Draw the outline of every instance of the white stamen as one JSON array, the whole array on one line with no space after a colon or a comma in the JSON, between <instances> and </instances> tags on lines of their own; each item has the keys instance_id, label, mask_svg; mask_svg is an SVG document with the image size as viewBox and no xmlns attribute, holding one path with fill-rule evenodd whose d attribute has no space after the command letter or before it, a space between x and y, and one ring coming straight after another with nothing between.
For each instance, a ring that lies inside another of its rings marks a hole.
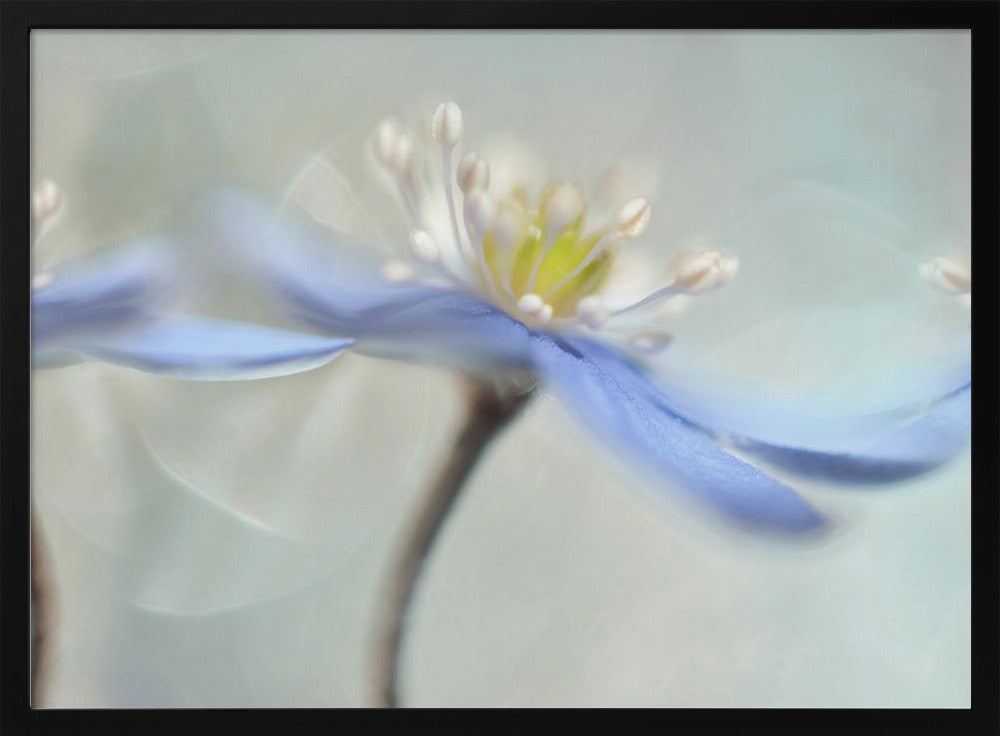
<instances>
[{"instance_id":1,"label":"white stamen","mask_svg":"<svg viewBox=\"0 0 1000 736\"><path fill-rule=\"evenodd\" d=\"M581 216L585 208L585 203L579 188L569 184L561 184L555 189L550 198L545 209L545 240L534 263L528 279L526 288L530 290L534 284L542 264L550 252L559 233Z\"/></svg>"},{"instance_id":2,"label":"white stamen","mask_svg":"<svg viewBox=\"0 0 1000 736\"><path fill-rule=\"evenodd\" d=\"M919 266L919 271L924 280L936 288L947 293L957 295L971 292L971 268L969 264L948 257L937 257Z\"/></svg>"},{"instance_id":3,"label":"white stamen","mask_svg":"<svg viewBox=\"0 0 1000 736\"><path fill-rule=\"evenodd\" d=\"M416 152L413 139L409 134L401 133L395 139L389 162L389 166L390 170L403 180L408 179L413 173L415 169Z\"/></svg>"},{"instance_id":4,"label":"white stamen","mask_svg":"<svg viewBox=\"0 0 1000 736\"><path fill-rule=\"evenodd\" d=\"M734 257L728 256L716 251L709 251L695 255L682 264L674 282L680 291L689 294L699 294L722 286L732 280L736 273L739 261Z\"/></svg>"},{"instance_id":5,"label":"white stamen","mask_svg":"<svg viewBox=\"0 0 1000 736\"><path fill-rule=\"evenodd\" d=\"M437 244L428 232L418 229L411 232L410 239L411 250L418 259L426 263L433 263L437 262L440 256L440 251Z\"/></svg>"},{"instance_id":6,"label":"white stamen","mask_svg":"<svg viewBox=\"0 0 1000 736\"><path fill-rule=\"evenodd\" d=\"M589 328L596 330L601 328L610 316L610 312L601 298L595 295L591 295L581 299L577 305L576 312L579 319Z\"/></svg>"},{"instance_id":7,"label":"white stamen","mask_svg":"<svg viewBox=\"0 0 1000 736\"><path fill-rule=\"evenodd\" d=\"M649 226L651 214L650 202L643 196L627 201L619 211L617 221L618 231L623 237L636 238L645 233Z\"/></svg>"},{"instance_id":8,"label":"white stamen","mask_svg":"<svg viewBox=\"0 0 1000 736\"><path fill-rule=\"evenodd\" d=\"M391 260L384 263L381 270L382 277L388 282L394 284L402 284L410 282L414 280L416 276L414 269L409 263L399 260Z\"/></svg>"},{"instance_id":9,"label":"white stamen","mask_svg":"<svg viewBox=\"0 0 1000 736\"><path fill-rule=\"evenodd\" d=\"M542 233L540 228L533 224L528 227L528 235L532 240L536 240L541 238Z\"/></svg>"},{"instance_id":10,"label":"white stamen","mask_svg":"<svg viewBox=\"0 0 1000 736\"><path fill-rule=\"evenodd\" d=\"M546 294L550 294L557 289L567 283L578 275L598 257L613 241L609 239L607 235L602 235L594 244L591 249L580 263L568 273L553 284L546 290Z\"/></svg>"},{"instance_id":11,"label":"white stamen","mask_svg":"<svg viewBox=\"0 0 1000 736\"><path fill-rule=\"evenodd\" d=\"M629 338L628 343L630 347L646 353L655 353L663 350L672 342L673 336L667 332L652 331L635 335Z\"/></svg>"},{"instance_id":12,"label":"white stamen","mask_svg":"<svg viewBox=\"0 0 1000 736\"><path fill-rule=\"evenodd\" d=\"M467 154L462 158L457 167L457 178L459 189L466 194L475 190L487 190L489 183L489 169L486 161L480 154L472 152Z\"/></svg>"},{"instance_id":13,"label":"white stamen","mask_svg":"<svg viewBox=\"0 0 1000 736\"><path fill-rule=\"evenodd\" d=\"M470 193L465 200L465 218L473 227L480 237L493 226L497 215L497 208L491 196L482 190L477 190Z\"/></svg>"},{"instance_id":14,"label":"white stamen","mask_svg":"<svg viewBox=\"0 0 1000 736\"><path fill-rule=\"evenodd\" d=\"M464 213L466 224L471 225L470 238L470 244L474 251L480 267L483 279L498 300L501 296L487 262L484 247L484 238L487 232L492 228L497 216L497 207L491 196L482 190L475 190L466 196ZM505 281L504 288L510 296L510 290Z\"/></svg>"},{"instance_id":15,"label":"white stamen","mask_svg":"<svg viewBox=\"0 0 1000 736\"><path fill-rule=\"evenodd\" d=\"M463 118L461 110L457 104L453 102L441 103L436 109L432 119L432 133L435 141L442 146L452 147L460 140L463 129Z\"/></svg>"},{"instance_id":16,"label":"white stamen","mask_svg":"<svg viewBox=\"0 0 1000 736\"><path fill-rule=\"evenodd\" d=\"M43 288L53 281L53 276L51 272L40 272L32 276L30 284L30 287L32 291Z\"/></svg>"},{"instance_id":17,"label":"white stamen","mask_svg":"<svg viewBox=\"0 0 1000 736\"><path fill-rule=\"evenodd\" d=\"M525 315L532 316L538 315L546 305L542 297L538 294L530 293L523 296L518 300L517 305L518 310Z\"/></svg>"},{"instance_id":18,"label":"white stamen","mask_svg":"<svg viewBox=\"0 0 1000 736\"><path fill-rule=\"evenodd\" d=\"M677 296L684 292L674 282L653 292L644 298L632 304L616 310L611 313L611 316L618 316L645 306Z\"/></svg>"},{"instance_id":19,"label":"white stamen","mask_svg":"<svg viewBox=\"0 0 1000 736\"><path fill-rule=\"evenodd\" d=\"M372 142L372 148L375 159L383 167L391 170L391 164L396 148L396 143L400 133L399 125L394 120L388 119L378 125L373 135Z\"/></svg>"},{"instance_id":20,"label":"white stamen","mask_svg":"<svg viewBox=\"0 0 1000 736\"><path fill-rule=\"evenodd\" d=\"M546 325L551 321L554 311L553 307L549 304L544 304L541 309L535 317L536 322L541 325Z\"/></svg>"}]
</instances>

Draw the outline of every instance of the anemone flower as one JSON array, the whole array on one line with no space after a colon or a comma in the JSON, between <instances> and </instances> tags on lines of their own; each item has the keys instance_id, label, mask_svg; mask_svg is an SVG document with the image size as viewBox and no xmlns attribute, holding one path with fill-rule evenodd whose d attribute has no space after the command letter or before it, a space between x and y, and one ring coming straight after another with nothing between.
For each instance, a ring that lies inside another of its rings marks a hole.
<instances>
[{"instance_id":1,"label":"anemone flower","mask_svg":"<svg viewBox=\"0 0 1000 736\"><path fill-rule=\"evenodd\" d=\"M540 384L549 388L616 454L652 471L657 478L741 526L772 533L813 533L827 526L824 516L785 483L735 454L750 454L790 471L845 482L883 482L913 476L946 461L964 447L968 437L971 390L970 367L966 362L937 376L921 401L881 413L849 418L805 416L718 395L695 395L653 374L645 364L646 355L670 343L657 318L668 307L726 285L737 273L737 259L719 251L702 250L679 255L665 281L626 298L615 286L616 273L628 258L621 245L644 234L651 216L650 202L643 196L622 201L612 213L592 219L582 190L574 184L555 181L534 192L515 179L490 175L509 161L490 161L475 152L458 157L464 117L454 102L438 106L429 127L436 151L428 158L413 136L393 121L382 122L372 137L372 150L411 225L395 256L380 262L349 238L285 216L245 195L229 191L213 197L202 214L207 233L306 324L327 335L352 338L354 349L371 355L458 367L471 380L470 416L402 547L388 586L375 657L376 701L383 706L397 703L396 662L403 629L403 615L423 560L442 521L485 445L523 406Z\"/></svg>"}]
</instances>

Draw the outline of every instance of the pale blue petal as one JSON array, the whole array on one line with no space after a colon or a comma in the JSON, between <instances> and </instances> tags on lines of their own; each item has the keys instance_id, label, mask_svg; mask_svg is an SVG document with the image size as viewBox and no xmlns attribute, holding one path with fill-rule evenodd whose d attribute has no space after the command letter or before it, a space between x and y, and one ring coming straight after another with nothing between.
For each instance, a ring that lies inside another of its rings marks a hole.
<instances>
[{"instance_id":1,"label":"pale blue petal","mask_svg":"<svg viewBox=\"0 0 1000 736\"><path fill-rule=\"evenodd\" d=\"M968 445L971 432L971 384L923 408L907 410L912 416L908 418L901 415L897 427L865 442L842 443L839 451L819 450L805 446L781 446L750 438L733 438L740 448L778 465L803 475L834 480L844 483L868 483L901 480L929 471L954 457Z\"/></svg>"},{"instance_id":2,"label":"pale blue petal","mask_svg":"<svg viewBox=\"0 0 1000 736\"><path fill-rule=\"evenodd\" d=\"M824 414L777 404L774 399L761 400L722 389L699 394L642 373L638 368L628 368L647 393L664 407L746 451L796 473L846 483L877 483L903 479L928 471L954 457L967 445L971 429L971 368L967 362L938 372L926 393L929 398L887 411L849 416ZM594 357L610 354L606 348L588 339L574 339L573 346Z\"/></svg>"},{"instance_id":3,"label":"pale blue petal","mask_svg":"<svg viewBox=\"0 0 1000 736\"><path fill-rule=\"evenodd\" d=\"M524 367L530 362L528 332L524 325L474 295L434 286L389 284L382 278L378 261L362 249L350 245L344 238L305 222L288 217L246 195L230 192L215 194L204 206L201 220L211 238L238 265L248 268L254 277L265 284L295 316L326 332L356 338L359 351L381 356L442 363L472 370L494 370L498 367Z\"/></svg>"},{"instance_id":4,"label":"pale blue petal","mask_svg":"<svg viewBox=\"0 0 1000 736\"><path fill-rule=\"evenodd\" d=\"M313 369L330 361L353 342L349 339L319 337L237 322L187 317L173 317L151 320L143 324L104 334L82 337L69 342L66 347L88 357L153 374L192 380L236 380L274 377Z\"/></svg>"},{"instance_id":5,"label":"pale blue petal","mask_svg":"<svg viewBox=\"0 0 1000 736\"><path fill-rule=\"evenodd\" d=\"M371 320L447 291L435 287L392 284L380 277L381 264L361 247L348 242L345 237L279 211L276 207L239 192L227 191L214 194L201 207L199 219L213 246L219 247L229 263L248 270L275 293L297 316L331 332L352 335Z\"/></svg>"},{"instance_id":6,"label":"pale blue petal","mask_svg":"<svg viewBox=\"0 0 1000 736\"><path fill-rule=\"evenodd\" d=\"M713 438L656 402L645 390L634 371L611 353L585 354L551 335L539 334L534 337L534 355L537 368L570 409L616 452L655 471L672 484L685 489L735 522L758 529L791 532L809 531L824 527L824 519L792 489L758 469L723 450Z\"/></svg>"},{"instance_id":7,"label":"pale blue petal","mask_svg":"<svg viewBox=\"0 0 1000 736\"><path fill-rule=\"evenodd\" d=\"M120 327L130 321L141 319L165 299L178 285L178 271L167 242L156 240L121 248L110 253L71 263L51 272L51 280L46 286L33 290L31 300L31 326L33 352L43 352L54 342L71 335Z\"/></svg>"}]
</instances>

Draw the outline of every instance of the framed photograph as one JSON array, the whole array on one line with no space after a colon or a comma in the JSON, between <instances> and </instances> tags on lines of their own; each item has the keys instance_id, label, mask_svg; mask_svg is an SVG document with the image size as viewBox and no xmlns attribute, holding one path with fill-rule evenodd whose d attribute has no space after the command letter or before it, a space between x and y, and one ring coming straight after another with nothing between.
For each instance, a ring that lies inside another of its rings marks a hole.
<instances>
[{"instance_id":1,"label":"framed photograph","mask_svg":"<svg viewBox=\"0 0 1000 736\"><path fill-rule=\"evenodd\" d=\"M106 717L130 728L297 718L280 710L308 708L321 720L368 722L379 708L399 709L390 723L468 729L511 725L538 709L595 709L586 721L820 732L937 724L942 732L986 733L997 726L996 357L997 191L997 3L351 3L9 4L3 6L4 717L15 728L106 728ZM973 359L972 270L980 280Z\"/></svg>"}]
</instances>

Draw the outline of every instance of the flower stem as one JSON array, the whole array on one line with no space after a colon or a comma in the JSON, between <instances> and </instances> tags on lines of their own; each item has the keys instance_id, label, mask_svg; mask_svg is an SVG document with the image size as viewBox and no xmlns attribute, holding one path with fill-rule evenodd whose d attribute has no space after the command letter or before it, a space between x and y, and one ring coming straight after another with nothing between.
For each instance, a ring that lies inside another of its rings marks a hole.
<instances>
[{"instance_id":1,"label":"flower stem","mask_svg":"<svg viewBox=\"0 0 1000 736\"><path fill-rule=\"evenodd\" d=\"M447 517L476 464L489 444L529 402L535 389L505 390L491 383L473 380L469 391L466 419L455 441L453 450L445 460L412 517L393 558L385 581L384 596L378 611L372 661L373 700L376 707L397 707L399 703L399 661L406 625L406 613L425 561Z\"/></svg>"},{"instance_id":2,"label":"flower stem","mask_svg":"<svg viewBox=\"0 0 1000 736\"><path fill-rule=\"evenodd\" d=\"M47 668L53 605L49 558L47 546L43 538L36 508L31 508L30 513L30 590L34 629L31 647L31 666L30 703L31 707L40 707L44 699L47 676Z\"/></svg>"}]
</instances>

